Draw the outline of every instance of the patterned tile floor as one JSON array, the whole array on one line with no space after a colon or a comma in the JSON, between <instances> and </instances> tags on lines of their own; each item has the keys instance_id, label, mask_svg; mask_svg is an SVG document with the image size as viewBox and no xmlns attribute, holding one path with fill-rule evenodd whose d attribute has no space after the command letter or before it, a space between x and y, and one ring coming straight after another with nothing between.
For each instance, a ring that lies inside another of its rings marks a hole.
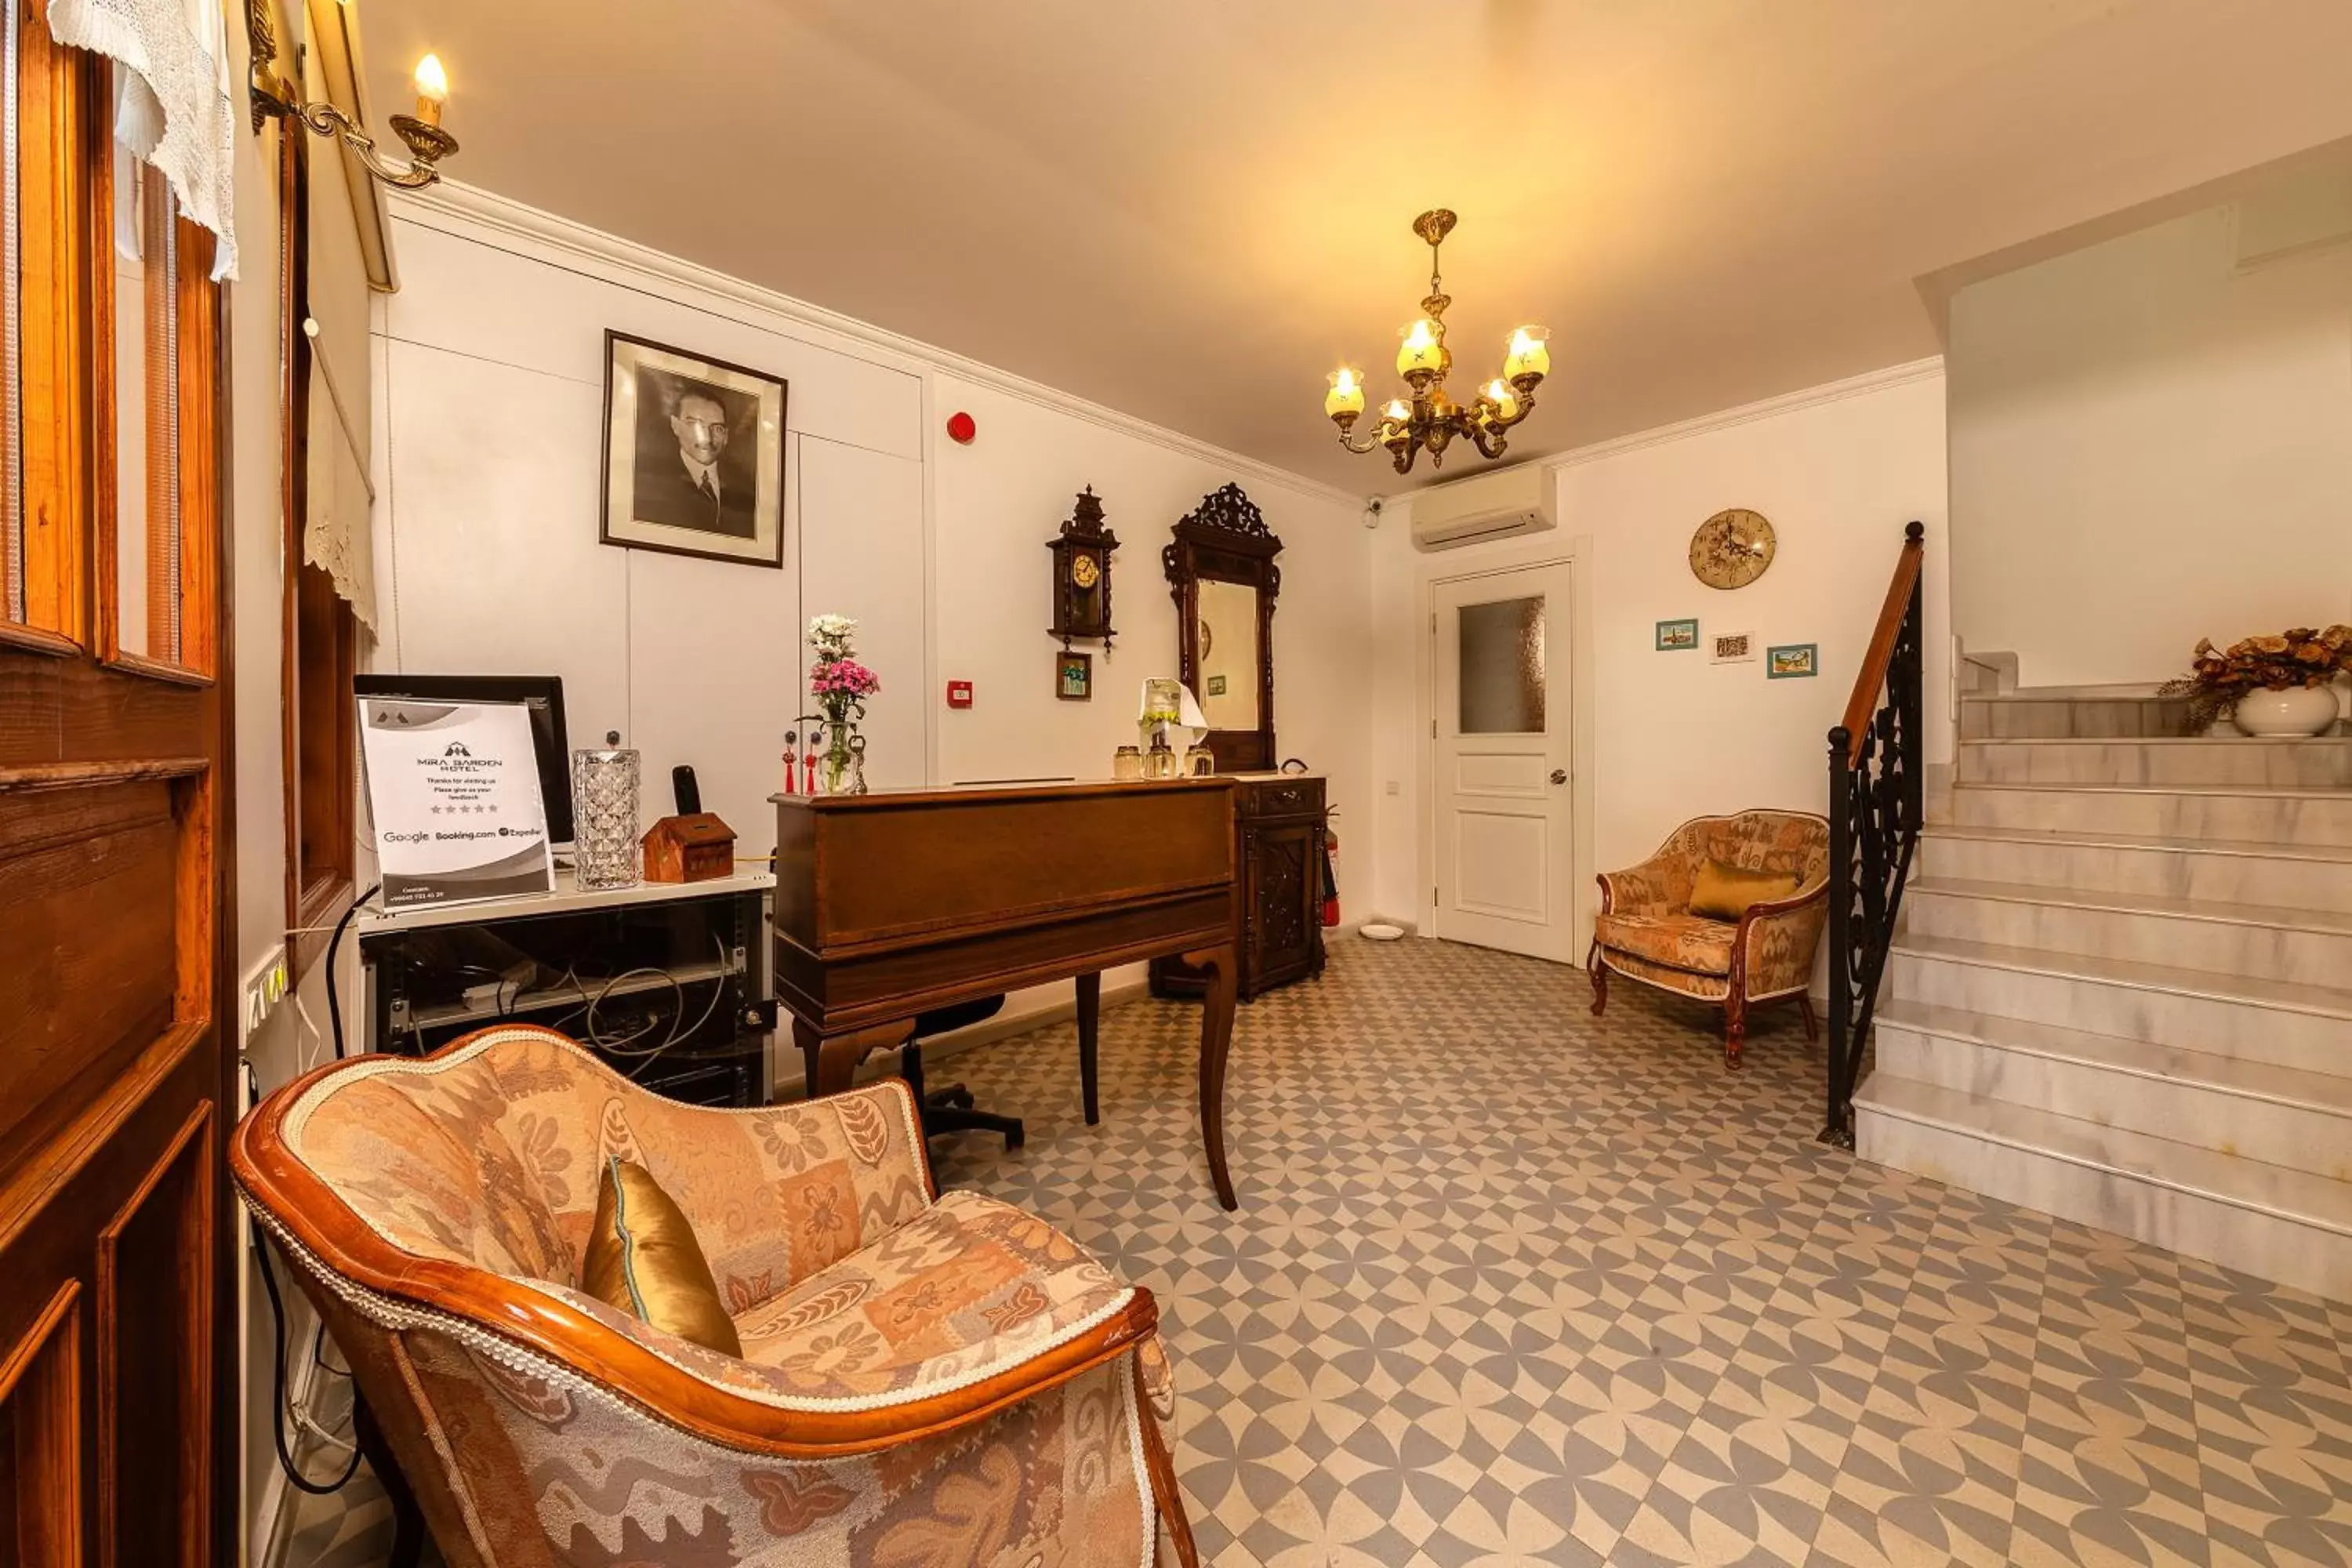
<instances>
[{"instance_id":1,"label":"patterned tile floor","mask_svg":"<svg viewBox=\"0 0 2352 1568\"><path fill-rule=\"evenodd\" d=\"M1272 994L1240 1012L1229 1091L1230 1142L1243 1210L1226 1216L1210 1197L1191 1110L1195 1010L1140 1003L1106 1016L1102 1125L1083 1124L1068 1025L1003 1042L939 1068L1029 1127L1021 1152L976 1137L936 1144L942 1183L982 1188L1048 1216L1160 1298L1181 1398L1177 1460L1206 1558L1224 1568L1437 1564L2352 1564L2352 1308L1865 1163L1814 1143L1820 1060L1789 1015L1769 1015L1738 1076L1723 1071L1711 1014L1626 984L1595 1021L1580 972L1446 943L1340 941L1323 981ZM362 1568L365 1530L319 1513L288 1563Z\"/></svg>"}]
</instances>

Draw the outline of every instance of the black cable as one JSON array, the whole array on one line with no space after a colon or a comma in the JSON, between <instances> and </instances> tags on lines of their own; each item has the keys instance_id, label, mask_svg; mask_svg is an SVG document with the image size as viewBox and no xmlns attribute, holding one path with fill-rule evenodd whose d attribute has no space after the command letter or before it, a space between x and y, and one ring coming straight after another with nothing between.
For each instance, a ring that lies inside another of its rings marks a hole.
<instances>
[{"instance_id":1,"label":"black cable","mask_svg":"<svg viewBox=\"0 0 2352 1568\"><path fill-rule=\"evenodd\" d=\"M346 1054L336 979L336 961L340 943L349 924L362 905L381 890L382 885L379 881L350 905L336 924L326 956L326 985L336 1059L345 1059Z\"/></svg>"},{"instance_id":2,"label":"black cable","mask_svg":"<svg viewBox=\"0 0 2352 1568\"><path fill-rule=\"evenodd\" d=\"M286 1431L288 1405L286 1385L286 1323L283 1301L263 1232L257 1227L255 1241L256 1255L274 1322L272 1439L282 1468L291 1485L310 1496L327 1496L338 1491L352 1479L362 1458L355 1441L350 1461L340 1477L330 1482L315 1481L301 1473L292 1455Z\"/></svg>"}]
</instances>

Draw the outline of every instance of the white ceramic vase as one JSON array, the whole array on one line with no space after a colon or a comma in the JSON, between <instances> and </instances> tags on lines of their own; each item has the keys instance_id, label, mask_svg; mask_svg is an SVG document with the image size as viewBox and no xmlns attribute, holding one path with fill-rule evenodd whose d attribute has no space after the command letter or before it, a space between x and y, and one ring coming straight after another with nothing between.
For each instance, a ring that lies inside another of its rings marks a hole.
<instances>
[{"instance_id":1,"label":"white ceramic vase","mask_svg":"<svg viewBox=\"0 0 2352 1568\"><path fill-rule=\"evenodd\" d=\"M2307 737L2319 735L2335 723L2339 715L2339 703L2332 686L2294 687L2284 690L2254 689L2240 699L2233 712L2235 724L2245 735L2266 738Z\"/></svg>"}]
</instances>

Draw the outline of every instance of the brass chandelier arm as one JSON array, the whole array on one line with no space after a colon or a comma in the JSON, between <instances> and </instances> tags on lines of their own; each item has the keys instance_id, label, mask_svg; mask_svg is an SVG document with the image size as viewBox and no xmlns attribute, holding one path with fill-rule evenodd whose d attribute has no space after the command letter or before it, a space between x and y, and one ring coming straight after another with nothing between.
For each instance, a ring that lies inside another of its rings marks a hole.
<instances>
[{"instance_id":1,"label":"brass chandelier arm","mask_svg":"<svg viewBox=\"0 0 2352 1568\"><path fill-rule=\"evenodd\" d=\"M383 158L374 140L333 103L322 100L301 105L293 111L315 134L339 140L355 153L375 178L396 188L417 189L430 184L441 178L434 163L456 150L456 140L434 128L398 115L393 118L394 128L408 143L414 156L404 167Z\"/></svg>"}]
</instances>

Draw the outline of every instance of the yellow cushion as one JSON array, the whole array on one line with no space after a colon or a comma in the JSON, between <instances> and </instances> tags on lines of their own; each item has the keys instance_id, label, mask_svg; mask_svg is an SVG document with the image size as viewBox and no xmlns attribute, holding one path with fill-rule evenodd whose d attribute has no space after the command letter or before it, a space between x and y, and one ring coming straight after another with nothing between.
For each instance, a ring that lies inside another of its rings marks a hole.
<instances>
[{"instance_id":1,"label":"yellow cushion","mask_svg":"<svg viewBox=\"0 0 2352 1568\"><path fill-rule=\"evenodd\" d=\"M659 1329L718 1352L740 1358L742 1353L739 1334L724 1307L707 1259L685 1215L650 1173L636 1163L614 1157L607 1163L584 1255L582 1288L590 1294Z\"/></svg>"},{"instance_id":2,"label":"yellow cushion","mask_svg":"<svg viewBox=\"0 0 2352 1568\"><path fill-rule=\"evenodd\" d=\"M1705 860L1698 873L1688 907L1692 914L1717 920L1738 921L1753 903L1775 901L1794 896L1801 882L1795 872L1747 869L1727 866L1710 858Z\"/></svg>"}]
</instances>

